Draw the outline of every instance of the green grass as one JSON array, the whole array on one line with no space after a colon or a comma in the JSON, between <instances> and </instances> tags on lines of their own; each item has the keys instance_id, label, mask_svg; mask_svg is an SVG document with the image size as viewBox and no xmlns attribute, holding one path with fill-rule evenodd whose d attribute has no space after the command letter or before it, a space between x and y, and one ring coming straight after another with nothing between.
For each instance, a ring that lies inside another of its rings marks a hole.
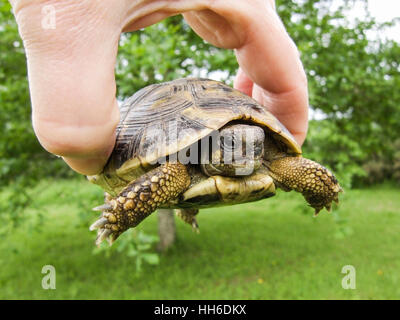
<instances>
[{"instance_id":1,"label":"green grass","mask_svg":"<svg viewBox=\"0 0 400 320\"><path fill-rule=\"evenodd\" d=\"M328 215L325 211L316 219L312 218L312 209L304 211L305 205L301 196L293 193L280 192L276 197L255 203L214 209L202 210L198 219L201 231L200 235L193 233L190 228L181 221L177 221L178 239L174 248L162 256L159 266L145 266L141 276L136 276L135 260L115 251L108 257L102 254L92 255L95 234L88 231L88 224L97 216L88 209L102 201L102 192L97 188L84 181L45 181L32 191L34 198L30 214L31 218L19 228L3 237L0 246L0 299L385 299L400 299L400 190L387 187L364 190L349 190L343 195L338 218L337 214ZM43 265L55 265L57 273L57 290L43 290L41 286ZM357 289L344 291L341 286L342 277L341 270L344 265L353 265L357 272ZM157 233L157 218L154 213L138 227L148 233ZM42 212L43 219L41 230L32 227L32 221L37 215Z\"/></svg>"}]
</instances>

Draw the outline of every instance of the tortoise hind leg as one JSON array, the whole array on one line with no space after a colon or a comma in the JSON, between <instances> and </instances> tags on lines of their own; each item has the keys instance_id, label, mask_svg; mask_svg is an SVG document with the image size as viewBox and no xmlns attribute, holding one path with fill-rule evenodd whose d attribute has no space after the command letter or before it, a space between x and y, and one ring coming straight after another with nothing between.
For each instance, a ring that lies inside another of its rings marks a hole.
<instances>
[{"instance_id":1,"label":"tortoise hind leg","mask_svg":"<svg viewBox=\"0 0 400 320\"><path fill-rule=\"evenodd\" d=\"M200 209L196 209L191 208L187 209L177 209L176 211L176 215L180 218L186 223L192 226L194 232L199 233L199 227L197 221L195 217L198 214L199 210Z\"/></svg>"},{"instance_id":2,"label":"tortoise hind leg","mask_svg":"<svg viewBox=\"0 0 400 320\"><path fill-rule=\"evenodd\" d=\"M95 243L99 245L104 239L108 238L111 245L125 230L136 226L159 207L177 198L179 194L186 190L190 183L190 178L184 165L180 163L172 163L168 162L150 171L131 183L121 191L118 195L99 207L94 209L103 211L102 215L95 223L91 225L90 230L100 229Z\"/></svg>"}]
</instances>

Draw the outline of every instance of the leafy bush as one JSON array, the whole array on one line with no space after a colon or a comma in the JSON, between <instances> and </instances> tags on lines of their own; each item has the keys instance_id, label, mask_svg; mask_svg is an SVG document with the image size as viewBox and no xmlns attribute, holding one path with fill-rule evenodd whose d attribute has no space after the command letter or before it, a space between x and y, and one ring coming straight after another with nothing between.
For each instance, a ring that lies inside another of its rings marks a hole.
<instances>
[{"instance_id":1,"label":"leafy bush","mask_svg":"<svg viewBox=\"0 0 400 320\"><path fill-rule=\"evenodd\" d=\"M204 77L212 76L215 71L222 81L230 81L237 70L237 63L233 51L216 48L207 43L197 36L184 21L181 16L175 16L157 24L133 33L123 34L120 43L116 73L118 88L118 95L121 100L131 95L138 90L147 85L189 76Z\"/></svg>"},{"instance_id":2,"label":"leafy bush","mask_svg":"<svg viewBox=\"0 0 400 320\"><path fill-rule=\"evenodd\" d=\"M157 236L145 233L141 230L137 232L137 229L130 229L120 236L113 246L109 247L107 243L103 241L101 245L93 250L93 254L98 254L102 253L109 257L111 256L112 252L118 252L127 256L135 261L137 275L141 274L143 262L152 265L159 265L159 256L154 250L154 245L159 239Z\"/></svg>"},{"instance_id":3,"label":"leafy bush","mask_svg":"<svg viewBox=\"0 0 400 320\"><path fill-rule=\"evenodd\" d=\"M379 156L375 155L366 161L363 165L363 169L365 170L366 174L364 178L357 181L359 185L372 185L382 183L385 181L392 181L399 185L400 185L400 139L399 139L390 144L393 150L393 156L390 158L384 155Z\"/></svg>"},{"instance_id":4,"label":"leafy bush","mask_svg":"<svg viewBox=\"0 0 400 320\"><path fill-rule=\"evenodd\" d=\"M305 152L310 152L314 158L332 168L347 187L358 181L362 181L366 174L364 164L371 159L378 158L386 162L393 160L395 150L391 144L397 138L400 127L400 91L392 89L400 87L400 66L399 62L400 48L399 44L390 40L385 40L381 34L395 22L379 24L365 10L365 17L350 22L347 14L357 1L305 0L303 1L280 1L277 7L284 23L299 48L304 65L308 76L311 108L321 121L312 121L305 148ZM367 1L363 1L365 8L367 10Z\"/></svg>"}]
</instances>

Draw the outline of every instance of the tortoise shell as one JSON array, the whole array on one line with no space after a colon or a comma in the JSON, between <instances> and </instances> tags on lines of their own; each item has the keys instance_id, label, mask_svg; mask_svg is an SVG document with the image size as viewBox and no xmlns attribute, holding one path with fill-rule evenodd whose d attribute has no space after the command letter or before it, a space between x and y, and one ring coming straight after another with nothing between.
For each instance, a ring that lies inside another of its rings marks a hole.
<instances>
[{"instance_id":1,"label":"tortoise shell","mask_svg":"<svg viewBox=\"0 0 400 320\"><path fill-rule=\"evenodd\" d=\"M301 149L287 129L270 113L263 106L247 95L220 82L206 79L186 78L148 86L140 90L124 102L120 108L120 122L117 128L117 134L115 147L102 173L113 191L117 191L125 185L124 181L128 183L150 169L157 159L176 153L198 141L232 121L238 120L258 124L271 134L273 138L282 142L287 148L287 152L293 154L301 154Z\"/></svg>"}]
</instances>

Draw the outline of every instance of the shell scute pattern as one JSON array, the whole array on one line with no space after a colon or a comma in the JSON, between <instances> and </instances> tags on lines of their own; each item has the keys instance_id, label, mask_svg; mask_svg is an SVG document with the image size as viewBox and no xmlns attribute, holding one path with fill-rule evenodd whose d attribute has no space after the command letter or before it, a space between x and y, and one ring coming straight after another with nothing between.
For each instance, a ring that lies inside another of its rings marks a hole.
<instances>
[{"instance_id":1,"label":"shell scute pattern","mask_svg":"<svg viewBox=\"0 0 400 320\"><path fill-rule=\"evenodd\" d=\"M121 122L117 129L117 140L106 171L113 172L132 159L139 159L138 163L145 164L154 162L159 158L179 151L187 147L233 120L247 120L266 127L282 136L281 140L296 153L300 154L301 150L290 134L280 122L253 99L242 93L228 86L216 81L204 79L181 79L175 81L152 85L138 91L121 106Z\"/></svg>"}]
</instances>

